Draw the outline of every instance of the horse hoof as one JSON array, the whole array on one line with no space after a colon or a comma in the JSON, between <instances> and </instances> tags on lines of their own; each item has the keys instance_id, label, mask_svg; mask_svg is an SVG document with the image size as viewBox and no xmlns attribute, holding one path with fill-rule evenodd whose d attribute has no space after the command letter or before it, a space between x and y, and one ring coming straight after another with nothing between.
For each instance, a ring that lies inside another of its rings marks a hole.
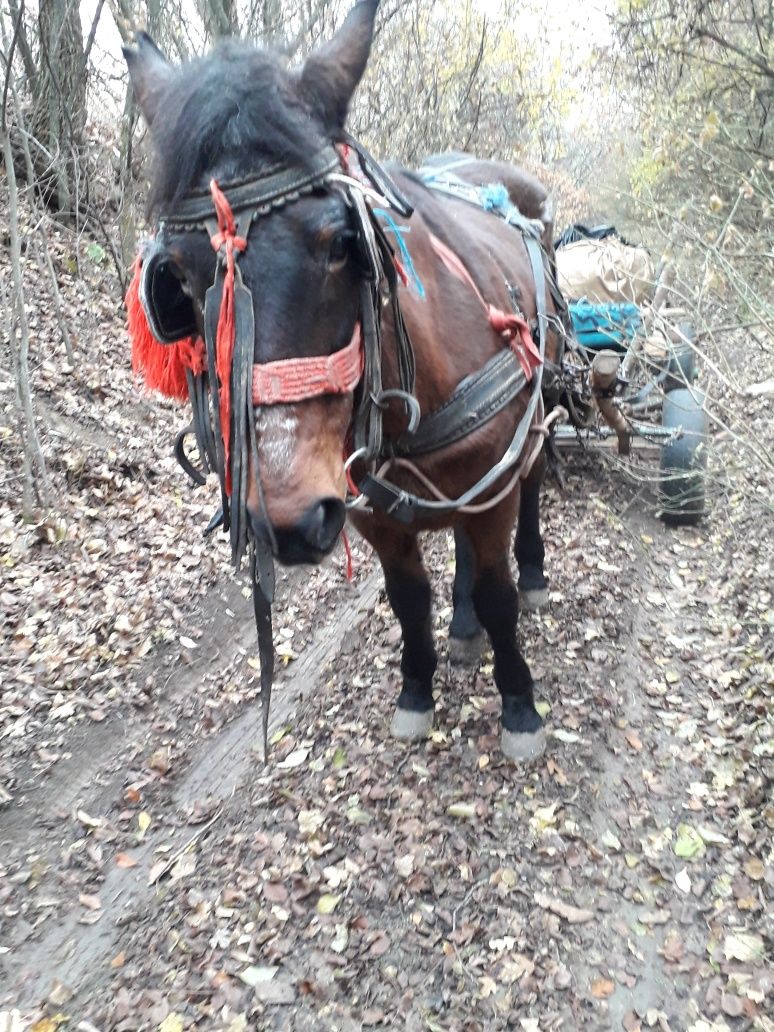
<instances>
[{"instance_id":1,"label":"horse hoof","mask_svg":"<svg viewBox=\"0 0 774 1032\"><path fill-rule=\"evenodd\" d=\"M416 711L408 710L397 707L393 716L391 724L391 734L394 738L405 741L413 741L427 737L432 728L434 713L432 709L424 711Z\"/></svg>"},{"instance_id":2,"label":"horse hoof","mask_svg":"<svg viewBox=\"0 0 774 1032\"><path fill-rule=\"evenodd\" d=\"M546 746L546 730L542 727L533 732L512 732L503 728L501 738L501 750L504 756L513 762L523 762L532 760L543 754Z\"/></svg>"},{"instance_id":3,"label":"horse hoof","mask_svg":"<svg viewBox=\"0 0 774 1032\"><path fill-rule=\"evenodd\" d=\"M526 589L519 589L519 601L523 609L529 611L536 611L549 605L549 591L547 587L546 588Z\"/></svg>"},{"instance_id":4,"label":"horse hoof","mask_svg":"<svg viewBox=\"0 0 774 1032\"><path fill-rule=\"evenodd\" d=\"M480 660L485 644L485 633L481 631L471 637L463 638L449 637L449 658L451 663L456 666L468 667L476 665Z\"/></svg>"}]
</instances>

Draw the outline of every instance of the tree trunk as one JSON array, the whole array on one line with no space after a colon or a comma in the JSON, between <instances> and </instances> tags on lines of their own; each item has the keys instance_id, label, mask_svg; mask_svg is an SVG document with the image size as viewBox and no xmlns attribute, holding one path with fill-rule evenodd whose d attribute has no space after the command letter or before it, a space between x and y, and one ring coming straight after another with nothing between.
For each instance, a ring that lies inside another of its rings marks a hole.
<instances>
[{"instance_id":1,"label":"tree trunk","mask_svg":"<svg viewBox=\"0 0 774 1032\"><path fill-rule=\"evenodd\" d=\"M42 506L49 506L50 492L45 462L37 432L30 380L28 360L30 337L25 307L21 263L21 246L18 215L18 193L9 134L5 130L2 134L2 148L6 171L8 192L12 293L10 299L2 298L3 305L6 309L9 345L14 372L15 403L22 454L23 484L23 510L25 518L32 518L33 498Z\"/></svg>"},{"instance_id":2,"label":"tree trunk","mask_svg":"<svg viewBox=\"0 0 774 1032\"><path fill-rule=\"evenodd\" d=\"M76 211L76 165L82 146L86 114L86 85L83 38L78 3L74 0L40 0L38 20L40 54L38 71L33 86L32 132L54 159L46 165L37 163L38 185L47 204L66 216Z\"/></svg>"}]
</instances>

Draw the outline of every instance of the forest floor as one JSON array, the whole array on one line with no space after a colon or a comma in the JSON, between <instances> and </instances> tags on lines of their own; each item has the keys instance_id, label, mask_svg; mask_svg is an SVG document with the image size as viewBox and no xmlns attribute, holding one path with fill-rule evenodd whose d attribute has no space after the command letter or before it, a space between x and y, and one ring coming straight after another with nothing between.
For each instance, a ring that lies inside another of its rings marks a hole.
<instances>
[{"instance_id":1,"label":"forest floor","mask_svg":"<svg viewBox=\"0 0 774 1032\"><path fill-rule=\"evenodd\" d=\"M76 369L58 352L36 358L34 374L46 454L63 503L38 525L21 524L12 459L11 380L0 380L0 612L4 624L0 696L0 1030L320 1029L495 1030L774 1030L772 799L772 524L764 480L726 481L708 520L696 528L668 529L654 517L649 496L597 453L567 455L565 492L547 486L543 509L551 593L547 609L521 618L520 633L549 729L547 754L534 764L513 767L499 756L499 705L489 655L472 671L449 665L445 637L451 610L452 554L444 535L424 543L436 593L435 617L440 655L435 730L423 744L397 744L387 732L399 685L399 636L368 550L355 546L355 581L346 583L340 554L318 569L283 573L276 608L276 637L282 668L274 696L269 764L261 764L257 651L245 583L230 573L225 543L200 539L216 494L188 488L168 452L183 410L135 394L118 311L98 289L103 270L69 265L70 243L55 240L58 274L80 336ZM745 402L756 434L771 442L766 402ZM34 313L40 338L56 341L56 317L41 301Z\"/></svg>"}]
</instances>

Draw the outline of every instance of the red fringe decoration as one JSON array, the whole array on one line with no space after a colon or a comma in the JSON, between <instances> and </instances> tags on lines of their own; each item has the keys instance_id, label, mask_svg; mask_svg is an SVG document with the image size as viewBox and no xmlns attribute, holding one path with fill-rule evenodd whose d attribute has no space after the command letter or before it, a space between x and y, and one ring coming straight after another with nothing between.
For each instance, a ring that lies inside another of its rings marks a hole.
<instances>
[{"instance_id":1,"label":"red fringe decoration","mask_svg":"<svg viewBox=\"0 0 774 1032\"><path fill-rule=\"evenodd\" d=\"M169 397L184 401L189 397L185 369L190 369L195 374L201 373L206 365L204 344L200 338L189 337L172 345L161 344L152 334L139 295L139 286L142 261L139 255L135 261L132 280L126 293L127 321L132 350L132 369L135 374L141 374L147 387Z\"/></svg>"},{"instance_id":2,"label":"red fringe decoration","mask_svg":"<svg viewBox=\"0 0 774 1032\"><path fill-rule=\"evenodd\" d=\"M219 398L222 439L224 443L225 467L225 488L227 495L231 496L232 488L230 462L231 440L231 377L235 337L235 251L244 251L247 246L247 240L236 235L236 226L232 210L226 195L221 191L216 180L212 179L210 183L211 194L218 221L218 233L211 238L212 247L219 253L222 247L225 251L226 263L220 311L216 333L216 366L220 392Z\"/></svg>"}]
</instances>

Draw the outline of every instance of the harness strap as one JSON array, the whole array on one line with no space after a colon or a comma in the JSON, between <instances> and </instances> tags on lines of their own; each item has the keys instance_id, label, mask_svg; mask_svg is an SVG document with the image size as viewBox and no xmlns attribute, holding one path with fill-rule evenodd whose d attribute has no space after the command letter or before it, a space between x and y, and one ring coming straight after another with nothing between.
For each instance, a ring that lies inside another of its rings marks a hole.
<instances>
[{"instance_id":1,"label":"harness strap","mask_svg":"<svg viewBox=\"0 0 774 1032\"><path fill-rule=\"evenodd\" d=\"M265 762L268 756L268 728L275 659L273 643L272 608L275 586L275 574L273 560L270 551L263 542L254 542L251 551L251 576L254 617L259 647L261 693L262 731Z\"/></svg>"},{"instance_id":2,"label":"harness strap","mask_svg":"<svg viewBox=\"0 0 774 1032\"><path fill-rule=\"evenodd\" d=\"M456 499L436 500L425 499L392 484L377 475L368 473L358 485L360 491L373 505L403 524L411 524L418 518L436 516L458 511L478 498L488 490L519 461L541 400L543 363L548 327L545 295L546 285L543 265L544 253L538 240L532 237L524 237L530 259L536 290L536 303L538 324L540 364L536 367L532 380L532 393L526 409L503 456L478 482Z\"/></svg>"},{"instance_id":3,"label":"harness strap","mask_svg":"<svg viewBox=\"0 0 774 1032\"><path fill-rule=\"evenodd\" d=\"M285 167L244 183L230 183L225 185L232 211L236 213L245 210L255 211L259 215L267 214L272 208L296 199L300 194L314 189L326 175L339 167L340 159L334 147L326 147L310 159L305 168ZM173 208L161 214L160 222L183 227L197 228L212 215L212 198L210 192L202 191L177 200Z\"/></svg>"},{"instance_id":4,"label":"harness strap","mask_svg":"<svg viewBox=\"0 0 774 1032\"><path fill-rule=\"evenodd\" d=\"M434 250L449 271L471 289L481 304L493 329L502 335L517 356L528 381L532 379L533 371L542 364L542 356L535 346L526 320L516 313L508 313L486 302L470 273L458 255L434 235L430 233L430 242ZM533 264L533 277L537 286L538 279L534 277L534 265ZM531 238L525 236L525 242Z\"/></svg>"},{"instance_id":5,"label":"harness strap","mask_svg":"<svg viewBox=\"0 0 774 1032\"><path fill-rule=\"evenodd\" d=\"M527 381L516 355L510 350L502 350L486 363L481 369L462 380L446 403L422 419L415 433L404 433L396 443L396 453L407 456L417 456L445 448L485 425L513 400L524 387Z\"/></svg>"}]
</instances>

